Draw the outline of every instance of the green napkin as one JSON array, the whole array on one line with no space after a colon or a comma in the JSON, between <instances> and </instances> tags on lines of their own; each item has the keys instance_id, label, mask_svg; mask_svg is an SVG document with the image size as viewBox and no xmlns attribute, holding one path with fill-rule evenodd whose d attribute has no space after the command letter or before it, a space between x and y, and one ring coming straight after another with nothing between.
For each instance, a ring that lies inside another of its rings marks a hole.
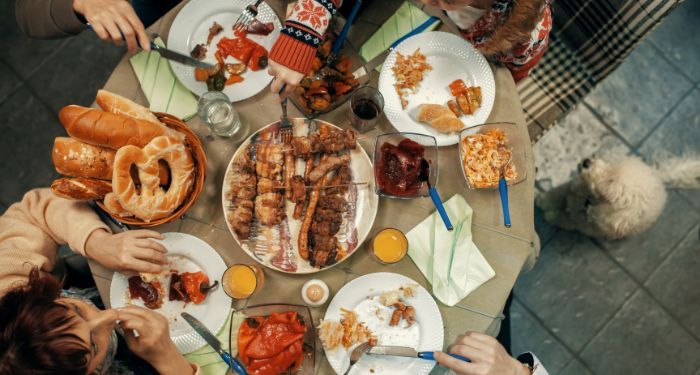
<instances>
[{"instance_id":1,"label":"green napkin","mask_svg":"<svg viewBox=\"0 0 700 375\"><path fill-rule=\"evenodd\" d=\"M161 57L159 53L143 51L130 58L130 62L139 81L142 89L150 105L151 111L168 113L187 121L197 113L197 100L193 94L178 80L172 71L170 65L167 60ZM164 46L163 41L159 38L153 42L160 46Z\"/></svg>"},{"instance_id":2,"label":"green napkin","mask_svg":"<svg viewBox=\"0 0 700 375\"><path fill-rule=\"evenodd\" d=\"M365 43L359 50L359 54L365 61L369 61L390 47L392 43L419 26L431 17L410 2L406 1ZM436 28L441 21L437 20L424 31L430 31ZM376 70L381 70L379 65Z\"/></svg>"},{"instance_id":3,"label":"green napkin","mask_svg":"<svg viewBox=\"0 0 700 375\"><path fill-rule=\"evenodd\" d=\"M199 365L201 370L200 375L219 375L224 374L228 371L228 366L214 350L211 346L206 345L198 350L185 355L185 358L191 363ZM229 345L229 329L231 318L231 313L219 332L216 336L220 342L223 350L228 351ZM238 331L236 327L240 327L245 317L243 314L233 314L233 321L234 332ZM233 340L231 352L234 357L237 355L237 340Z\"/></svg>"},{"instance_id":4,"label":"green napkin","mask_svg":"<svg viewBox=\"0 0 700 375\"><path fill-rule=\"evenodd\" d=\"M471 222L473 211L461 195L457 194L444 203L444 207L454 226L454 231L447 231L437 211L407 233L407 237L409 245L409 255L420 270L433 287L433 294L443 303L448 306L454 306L482 284L495 276L495 272L472 241Z\"/></svg>"}]
</instances>

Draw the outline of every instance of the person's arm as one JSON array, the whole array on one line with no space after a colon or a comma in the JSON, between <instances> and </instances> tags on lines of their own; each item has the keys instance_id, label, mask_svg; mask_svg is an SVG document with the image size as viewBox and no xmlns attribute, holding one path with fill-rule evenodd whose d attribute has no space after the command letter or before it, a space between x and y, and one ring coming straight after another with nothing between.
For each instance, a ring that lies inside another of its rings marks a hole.
<instances>
[{"instance_id":1,"label":"person's arm","mask_svg":"<svg viewBox=\"0 0 700 375\"><path fill-rule=\"evenodd\" d=\"M37 189L27 192L21 201L10 206L0 218L0 285L0 292L16 283L26 281L30 269L34 266L45 272L51 272L56 258L57 245L67 244L76 252L85 255L86 244L91 234L97 230L109 232L109 229L90 208L85 202L68 200L54 196L49 189Z\"/></svg>"},{"instance_id":2,"label":"person's arm","mask_svg":"<svg viewBox=\"0 0 700 375\"><path fill-rule=\"evenodd\" d=\"M87 27L80 19L73 8L73 0L16 0L15 14L17 22L21 30L30 37L47 39L60 38L75 35L79 33Z\"/></svg>"},{"instance_id":3,"label":"person's arm","mask_svg":"<svg viewBox=\"0 0 700 375\"><path fill-rule=\"evenodd\" d=\"M517 357L517 360L529 367L532 375L549 375L547 371L536 356L530 352L526 352Z\"/></svg>"},{"instance_id":4,"label":"person's arm","mask_svg":"<svg viewBox=\"0 0 700 375\"><path fill-rule=\"evenodd\" d=\"M317 48L322 44L324 34L332 18L336 13L338 7L342 4L342 0L297 0L295 7L285 23L270 53L270 74L276 76L271 85L271 91L279 92L283 84L287 84L287 94L293 89L310 70Z\"/></svg>"}]
</instances>

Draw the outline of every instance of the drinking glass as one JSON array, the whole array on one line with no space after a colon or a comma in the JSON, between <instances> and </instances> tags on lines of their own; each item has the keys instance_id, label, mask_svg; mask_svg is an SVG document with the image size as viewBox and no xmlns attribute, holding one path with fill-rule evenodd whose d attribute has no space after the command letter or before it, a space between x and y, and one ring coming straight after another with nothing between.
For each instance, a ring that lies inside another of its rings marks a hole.
<instances>
[{"instance_id":1,"label":"drinking glass","mask_svg":"<svg viewBox=\"0 0 700 375\"><path fill-rule=\"evenodd\" d=\"M371 254L374 259L383 264L387 265L400 262L407 254L408 248L408 242L404 233L398 229L392 228L384 228L374 236L371 246Z\"/></svg>"},{"instance_id":2,"label":"drinking glass","mask_svg":"<svg viewBox=\"0 0 700 375\"><path fill-rule=\"evenodd\" d=\"M234 264L225 271L222 277L222 285L225 292L228 296L234 299L247 299L264 286L265 279L263 270L258 265Z\"/></svg>"},{"instance_id":3,"label":"drinking glass","mask_svg":"<svg viewBox=\"0 0 700 375\"><path fill-rule=\"evenodd\" d=\"M363 133L373 129L383 113L384 103L384 98L379 90L370 86L366 86L357 90L352 96L350 100L350 110L349 115L351 124L358 132Z\"/></svg>"},{"instance_id":4,"label":"drinking glass","mask_svg":"<svg viewBox=\"0 0 700 375\"><path fill-rule=\"evenodd\" d=\"M198 115L208 126L215 135L226 137L231 137L241 129L241 122L238 113L225 93L217 91L208 91L201 96L198 102Z\"/></svg>"}]
</instances>

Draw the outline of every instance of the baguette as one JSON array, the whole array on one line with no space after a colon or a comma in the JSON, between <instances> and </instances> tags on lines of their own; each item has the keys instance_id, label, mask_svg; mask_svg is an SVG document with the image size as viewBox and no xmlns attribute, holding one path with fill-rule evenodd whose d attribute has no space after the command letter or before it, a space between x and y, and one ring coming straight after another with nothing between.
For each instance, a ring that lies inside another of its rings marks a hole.
<instances>
[{"instance_id":1,"label":"baguette","mask_svg":"<svg viewBox=\"0 0 700 375\"><path fill-rule=\"evenodd\" d=\"M98 90L96 97L96 102L104 111L150 122L157 124L161 124L157 117L147 108L119 95L110 92L105 90Z\"/></svg>"},{"instance_id":2,"label":"baguette","mask_svg":"<svg viewBox=\"0 0 700 375\"><path fill-rule=\"evenodd\" d=\"M59 113L59 119L71 137L87 143L116 150L126 145L133 145L142 148L154 138L158 136L175 134L177 139L183 141L184 135L165 126L148 121L136 119L122 115L105 112L99 109L90 108L74 105L70 105L61 109Z\"/></svg>"},{"instance_id":3,"label":"baguette","mask_svg":"<svg viewBox=\"0 0 700 375\"><path fill-rule=\"evenodd\" d=\"M52 183L51 188L52 192L57 196L69 199L84 200L100 200L104 199L105 195L113 191L111 182L92 178L59 178Z\"/></svg>"},{"instance_id":4,"label":"baguette","mask_svg":"<svg viewBox=\"0 0 700 375\"><path fill-rule=\"evenodd\" d=\"M56 171L62 175L74 177L94 178L107 180L111 180L112 176L112 168L114 161L115 151L107 148L88 144L68 137L57 137L54 142L52 157Z\"/></svg>"}]
</instances>

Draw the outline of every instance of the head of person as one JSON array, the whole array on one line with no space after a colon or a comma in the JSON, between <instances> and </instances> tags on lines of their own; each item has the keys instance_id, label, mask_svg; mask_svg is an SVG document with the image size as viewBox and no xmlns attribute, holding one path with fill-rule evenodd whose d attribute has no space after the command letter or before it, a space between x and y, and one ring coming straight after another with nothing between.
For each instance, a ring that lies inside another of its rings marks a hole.
<instances>
[{"instance_id":1,"label":"head of person","mask_svg":"<svg viewBox=\"0 0 700 375\"><path fill-rule=\"evenodd\" d=\"M61 297L61 284L55 277L41 274L35 267L30 273L28 283L11 290L0 299L0 374L61 374L72 375L99 374L109 366L116 348L113 333L117 318L117 310L100 310L93 305L79 299Z\"/></svg>"}]
</instances>

